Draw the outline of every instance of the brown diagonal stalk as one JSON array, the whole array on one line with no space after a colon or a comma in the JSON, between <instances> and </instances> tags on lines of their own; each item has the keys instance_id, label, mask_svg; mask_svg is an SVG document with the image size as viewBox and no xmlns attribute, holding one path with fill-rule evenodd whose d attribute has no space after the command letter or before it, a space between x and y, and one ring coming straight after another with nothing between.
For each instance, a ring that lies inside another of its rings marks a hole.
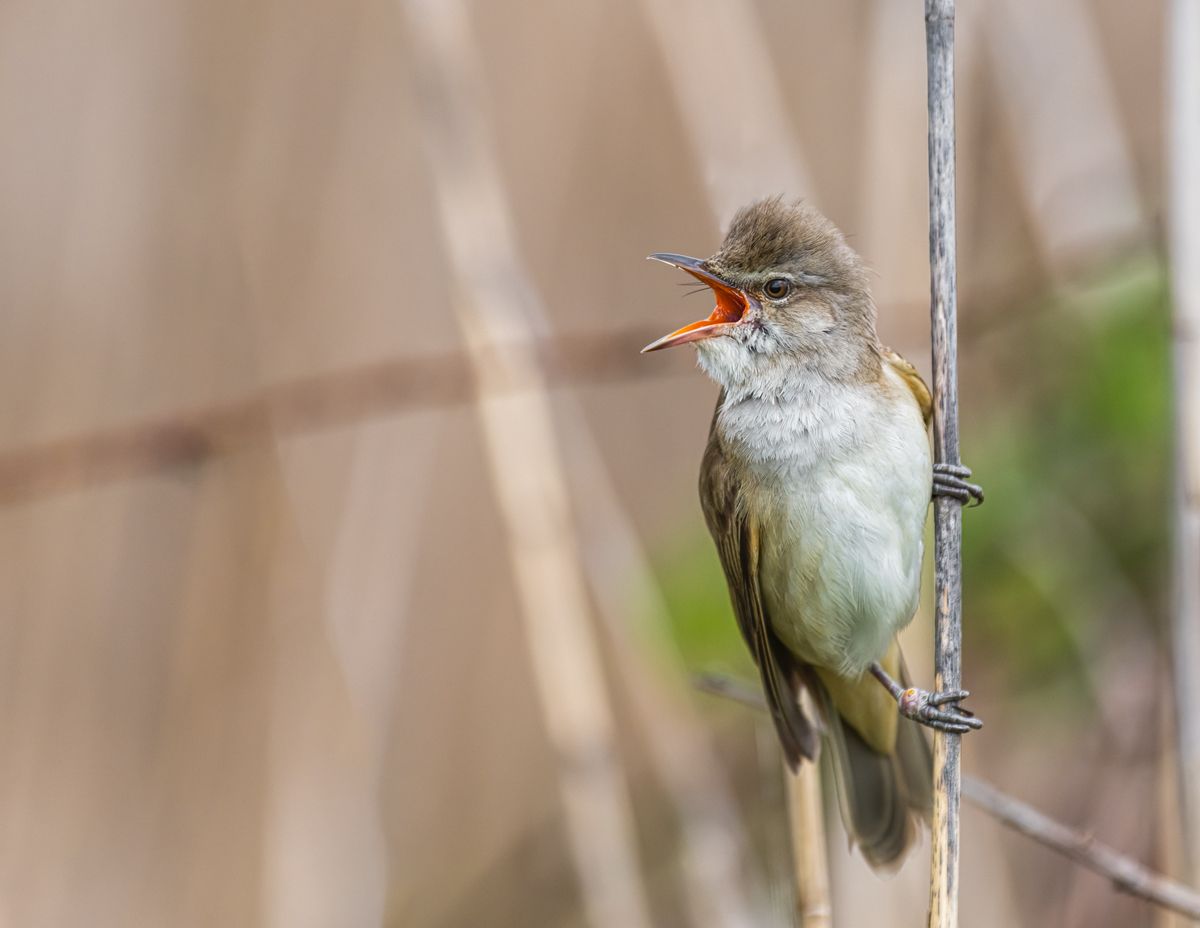
<instances>
[{"instance_id":1,"label":"brown diagonal stalk","mask_svg":"<svg viewBox=\"0 0 1200 928\"><path fill-rule=\"evenodd\" d=\"M245 397L0 451L0 506L196 465L254 443L347 426L412 410L439 409L471 402L477 383L468 354L456 351L386 360L278 383ZM593 335L544 338L531 343L547 385L622 382L691 372L684 363L640 365L636 349L658 333L657 328L633 327Z\"/></svg>"},{"instance_id":2,"label":"brown diagonal stalk","mask_svg":"<svg viewBox=\"0 0 1200 928\"><path fill-rule=\"evenodd\" d=\"M1115 888L1181 914L1195 921L1200 921L1200 895L1188 887L1150 870L1131 858L1096 840L1090 835L1055 821L1027 804L1006 794L982 780L967 777L964 781L964 796L973 804L1005 825L1062 854L1077 863L1109 879Z\"/></svg>"}]
</instances>

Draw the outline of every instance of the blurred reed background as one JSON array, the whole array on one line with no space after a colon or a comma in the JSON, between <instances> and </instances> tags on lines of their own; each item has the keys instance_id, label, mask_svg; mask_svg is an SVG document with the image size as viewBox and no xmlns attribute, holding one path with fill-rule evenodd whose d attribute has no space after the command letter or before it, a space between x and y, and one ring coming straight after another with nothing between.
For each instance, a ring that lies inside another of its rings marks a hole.
<instances>
[{"instance_id":1,"label":"blurred reed background","mask_svg":"<svg viewBox=\"0 0 1200 928\"><path fill-rule=\"evenodd\" d=\"M830 214L874 268L882 337L929 373L924 38L920 6L898 0L467 2L264 3L253 0L11 0L0 8L0 261L2 417L0 552L0 922L15 926L704 926L788 924L792 908L783 784L773 740L751 711L692 691L690 672L750 673L694 489L715 391L685 355L638 357L648 339L708 311L707 295L680 301L677 276L641 260L651 250L709 254L733 205L761 194L803 195ZM961 5L958 23L960 361L964 456L988 490L988 504L965 515L965 678L989 727L965 740L965 768L1161 869L1182 874L1169 687L1170 313L1164 257L1164 8L1160 2L992 0ZM1167 918L966 808L961 911L969 926L1168 926ZM848 850L829 816L834 911L838 926L918 925L927 904L924 852L881 882ZM928 608L923 608L906 647L917 679L931 680Z\"/></svg>"}]
</instances>

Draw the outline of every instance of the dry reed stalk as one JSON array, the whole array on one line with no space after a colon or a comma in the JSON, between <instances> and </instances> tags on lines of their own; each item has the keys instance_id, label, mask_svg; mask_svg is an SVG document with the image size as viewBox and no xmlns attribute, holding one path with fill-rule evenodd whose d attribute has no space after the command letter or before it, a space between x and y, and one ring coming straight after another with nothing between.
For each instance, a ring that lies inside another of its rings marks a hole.
<instances>
[{"instance_id":1,"label":"dry reed stalk","mask_svg":"<svg viewBox=\"0 0 1200 928\"><path fill-rule=\"evenodd\" d=\"M796 911L799 925L803 928L832 928L832 910L828 863L821 795L820 768L817 763L803 763L793 776L785 768L792 839L793 864L797 889Z\"/></svg>"},{"instance_id":2,"label":"dry reed stalk","mask_svg":"<svg viewBox=\"0 0 1200 928\"><path fill-rule=\"evenodd\" d=\"M743 830L737 806L721 762L691 707L657 685L655 669L647 665L631 638L628 619L632 613L659 630L668 624L667 608L648 556L608 474L599 449L585 424L580 404L564 396L561 422L568 474L573 483L584 563L614 653L620 688L626 694L656 777L666 788L676 808L679 825L684 899L692 924L698 928L751 928L762 923L762 913L754 912L743 885ZM682 655L672 653L671 667L682 667Z\"/></svg>"},{"instance_id":3,"label":"dry reed stalk","mask_svg":"<svg viewBox=\"0 0 1200 928\"><path fill-rule=\"evenodd\" d=\"M1138 171L1092 6L1081 0L1063 0L1034 4L1019 0L998 0L980 7L983 43L997 96L1008 130L1004 138L1013 150L1016 175L1029 221L1033 242L1057 282L1063 282L1082 259L1093 258L1097 252L1146 241L1151 233L1139 190Z\"/></svg>"},{"instance_id":4,"label":"dry reed stalk","mask_svg":"<svg viewBox=\"0 0 1200 928\"><path fill-rule=\"evenodd\" d=\"M613 715L596 641L560 458L546 380L537 358L534 327L536 295L519 259L503 183L479 108L481 82L475 71L477 56L463 4L449 0L402 0L419 90L423 128L443 239L458 289L453 304L479 388L478 409L492 479L505 523L540 705L549 738L559 759L558 777L568 839L589 923L597 928L645 928L651 919L639 868L633 819L625 778L616 750Z\"/></svg>"},{"instance_id":5,"label":"dry reed stalk","mask_svg":"<svg viewBox=\"0 0 1200 928\"><path fill-rule=\"evenodd\" d=\"M813 190L799 140L790 128L792 122L771 59L765 28L754 4L748 0L728 0L716 4L695 0L642 0L647 19L663 60L690 146L701 170L711 208L719 224L726 222L737 208L768 193L810 194ZM736 49L737 67L714 67L714 62L727 61L731 49Z\"/></svg>"},{"instance_id":6,"label":"dry reed stalk","mask_svg":"<svg viewBox=\"0 0 1200 928\"><path fill-rule=\"evenodd\" d=\"M1156 831L1155 849L1164 874L1175 877L1184 871L1177 743L1174 726L1173 688L1169 673L1160 676L1157 692L1159 713L1157 763L1157 793L1156 821L1160 826ZM1169 910L1160 908L1155 910L1152 928L1180 928L1187 923L1186 919Z\"/></svg>"},{"instance_id":7,"label":"dry reed stalk","mask_svg":"<svg viewBox=\"0 0 1200 928\"><path fill-rule=\"evenodd\" d=\"M1182 835L1190 882L1200 886L1200 166L1200 1L1172 0L1167 23L1170 71L1167 76L1169 139L1169 247L1174 310L1173 342L1175 421L1172 593L1171 613L1176 726L1182 814Z\"/></svg>"}]
</instances>

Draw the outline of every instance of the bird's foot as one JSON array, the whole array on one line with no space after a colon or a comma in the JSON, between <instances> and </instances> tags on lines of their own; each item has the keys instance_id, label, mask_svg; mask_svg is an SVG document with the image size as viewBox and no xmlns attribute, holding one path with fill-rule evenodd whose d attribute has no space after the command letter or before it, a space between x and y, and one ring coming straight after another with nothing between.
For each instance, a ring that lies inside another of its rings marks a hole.
<instances>
[{"instance_id":1,"label":"bird's foot","mask_svg":"<svg viewBox=\"0 0 1200 928\"><path fill-rule=\"evenodd\" d=\"M969 692L961 689L941 692L932 692L914 687L902 688L883 668L877 661L870 666L871 672L896 700L900 714L928 727L947 732L962 734L982 728L983 722L974 717L974 712L956 704L969 696Z\"/></svg>"},{"instance_id":2,"label":"bird's foot","mask_svg":"<svg viewBox=\"0 0 1200 928\"><path fill-rule=\"evenodd\" d=\"M974 717L974 712L956 704L970 694L965 690L953 690L935 693L912 686L902 692L897 701L900 713L906 717L932 728L946 732L962 734L982 728L983 722Z\"/></svg>"},{"instance_id":3,"label":"bird's foot","mask_svg":"<svg viewBox=\"0 0 1200 928\"><path fill-rule=\"evenodd\" d=\"M965 505L978 505L984 502L984 492L982 487L967 480L972 474L971 469L961 464L937 463L933 465L933 486L932 493L933 497L942 496L954 499Z\"/></svg>"}]
</instances>

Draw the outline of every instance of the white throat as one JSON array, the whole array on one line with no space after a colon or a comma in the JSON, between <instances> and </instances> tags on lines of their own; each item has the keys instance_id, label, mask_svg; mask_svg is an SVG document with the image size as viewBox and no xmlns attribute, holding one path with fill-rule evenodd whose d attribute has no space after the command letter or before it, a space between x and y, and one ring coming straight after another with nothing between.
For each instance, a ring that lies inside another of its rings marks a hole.
<instances>
[{"instance_id":1,"label":"white throat","mask_svg":"<svg viewBox=\"0 0 1200 928\"><path fill-rule=\"evenodd\" d=\"M719 338L698 344L698 365L725 389L725 398L716 423L721 436L749 461L780 463L800 459L816 459L854 443L857 426L872 417L881 399L876 385L833 379L813 365L801 363L769 363L732 339Z\"/></svg>"},{"instance_id":2,"label":"white throat","mask_svg":"<svg viewBox=\"0 0 1200 928\"><path fill-rule=\"evenodd\" d=\"M875 418L878 401L866 385L830 382L816 372L793 372L785 392L763 395L727 393L717 420L717 427L723 439L750 462L804 467L851 450L860 440L860 428L865 420Z\"/></svg>"}]
</instances>

